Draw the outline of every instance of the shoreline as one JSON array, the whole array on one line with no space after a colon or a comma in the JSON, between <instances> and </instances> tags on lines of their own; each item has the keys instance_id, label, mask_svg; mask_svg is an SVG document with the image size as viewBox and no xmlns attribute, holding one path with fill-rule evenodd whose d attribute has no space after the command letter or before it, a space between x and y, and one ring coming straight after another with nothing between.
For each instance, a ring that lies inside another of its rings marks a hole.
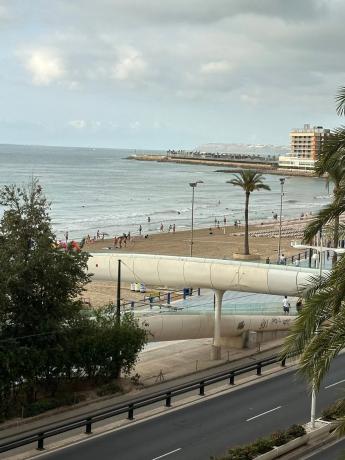
<instances>
[{"instance_id":1,"label":"shoreline","mask_svg":"<svg viewBox=\"0 0 345 460\"><path fill-rule=\"evenodd\" d=\"M208 159L174 158L167 157L166 155L149 155L146 154L142 155L130 155L127 159L139 161L149 161L184 164L200 164L210 166L224 166L230 168L239 168L235 170L216 170L215 172L229 173L238 172L238 169L254 169L263 174L282 175L288 176L309 177L313 178L318 177L313 171L293 170L280 169L267 164L228 161L216 159L212 160Z\"/></svg>"}]
</instances>

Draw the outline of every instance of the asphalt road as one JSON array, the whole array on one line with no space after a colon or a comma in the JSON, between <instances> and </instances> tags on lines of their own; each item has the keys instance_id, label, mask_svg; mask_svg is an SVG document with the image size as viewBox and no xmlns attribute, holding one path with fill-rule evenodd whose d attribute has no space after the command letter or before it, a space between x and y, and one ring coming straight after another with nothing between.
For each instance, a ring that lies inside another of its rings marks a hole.
<instances>
[{"instance_id":1,"label":"asphalt road","mask_svg":"<svg viewBox=\"0 0 345 460\"><path fill-rule=\"evenodd\" d=\"M276 430L286 428L292 424L306 422L310 416L310 395L305 382L293 372L290 372L256 384L200 403L112 433L92 438L73 446L42 456L50 460L66 460L80 458L84 460L98 459L107 460L157 460L163 458L169 460L198 460L209 459L211 455L220 455L232 446L252 441L259 436L267 435ZM343 395L343 389L345 385L345 354L336 359L318 395L317 411L320 415L321 409Z\"/></svg>"},{"instance_id":2,"label":"asphalt road","mask_svg":"<svg viewBox=\"0 0 345 460\"><path fill-rule=\"evenodd\" d=\"M303 460L345 460L345 439L343 439L330 444L332 445L327 445L321 448L316 452L305 457L303 457Z\"/></svg>"}]
</instances>

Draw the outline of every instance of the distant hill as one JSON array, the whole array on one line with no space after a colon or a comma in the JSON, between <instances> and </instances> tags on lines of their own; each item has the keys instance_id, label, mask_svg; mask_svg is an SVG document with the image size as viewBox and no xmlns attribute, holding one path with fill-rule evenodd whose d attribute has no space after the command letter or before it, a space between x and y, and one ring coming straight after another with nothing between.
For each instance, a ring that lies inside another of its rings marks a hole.
<instances>
[{"instance_id":1,"label":"distant hill","mask_svg":"<svg viewBox=\"0 0 345 460\"><path fill-rule=\"evenodd\" d=\"M237 144L233 143L229 144L223 143L210 143L206 144L203 144L195 148L195 151L198 151L206 153L223 153L263 155L264 156L269 155L273 155L277 156L282 155L289 153L290 149L288 146L277 146L270 144Z\"/></svg>"}]
</instances>

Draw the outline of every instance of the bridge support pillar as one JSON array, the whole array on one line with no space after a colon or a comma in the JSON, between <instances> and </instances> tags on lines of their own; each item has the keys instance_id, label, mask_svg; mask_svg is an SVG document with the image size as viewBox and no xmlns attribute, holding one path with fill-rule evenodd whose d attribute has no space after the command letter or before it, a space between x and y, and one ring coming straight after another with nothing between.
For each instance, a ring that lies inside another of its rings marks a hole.
<instances>
[{"instance_id":1,"label":"bridge support pillar","mask_svg":"<svg viewBox=\"0 0 345 460\"><path fill-rule=\"evenodd\" d=\"M211 360L217 360L221 359L221 317L222 299L225 291L218 290L214 290L215 298L215 311L214 330L214 334L213 343L211 351Z\"/></svg>"}]
</instances>

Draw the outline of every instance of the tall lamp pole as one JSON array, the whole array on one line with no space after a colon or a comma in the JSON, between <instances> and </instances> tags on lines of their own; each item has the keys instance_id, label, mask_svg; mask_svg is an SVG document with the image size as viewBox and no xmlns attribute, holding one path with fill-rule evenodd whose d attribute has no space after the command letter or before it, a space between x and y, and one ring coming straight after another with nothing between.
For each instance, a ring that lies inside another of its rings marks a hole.
<instances>
[{"instance_id":1,"label":"tall lamp pole","mask_svg":"<svg viewBox=\"0 0 345 460\"><path fill-rule=\"evenodd\" d=\"M191 221L191 233L190 252L190 257L194 256L193 255L193 246L194 226L194 199L195 189L198 183L199 184L204 182L200 180L195 182L189 183L189 184L192 188L192 202Z\"/></svg>"},{"instance_id":2,"label":"tall lamp pole","mask_svg":"<svg viewBox=\"0 0 345 460\"><path fill-rule=\"evenodd\" d=\"M315 429L316 411L316 387L315 382L313 377L312 388L311 409L311 427ZM322 259L323 255L323 251L322 232L322 228L321 228L319 236L319 240L320 244L319 249L319 269L320 283L322 279L323 261ZM319 332L318 325L315 332L316 336ZM315 374L315 370L314 368L314 372Z\"/></svg>"},{"instance_id":3,"label":"tall lamp pole","mask_svg":"<svg viewBox=\"0 0 345 460\"><path fill-rule=\"evenodd\" d=\"M122 260L118 259L117 278L117 299L116 306L116 319L117 323L120 323L121 317L121 261Z\"/></svg>"},{"instance_id":4,"label":"tall lamp pole","mask_svg":"<svg viewBox=\"0 0 345 460\"><path fill-rule=\"evenodd\" d=\"M280 262L281 248L281 240L282 220L282 212L283 204L284 188L285 178L280 178L281 191L280 204L280 210L279 229L278 248L278 258L277 262L279 263Z\"/></svg>"}]
</instances>

